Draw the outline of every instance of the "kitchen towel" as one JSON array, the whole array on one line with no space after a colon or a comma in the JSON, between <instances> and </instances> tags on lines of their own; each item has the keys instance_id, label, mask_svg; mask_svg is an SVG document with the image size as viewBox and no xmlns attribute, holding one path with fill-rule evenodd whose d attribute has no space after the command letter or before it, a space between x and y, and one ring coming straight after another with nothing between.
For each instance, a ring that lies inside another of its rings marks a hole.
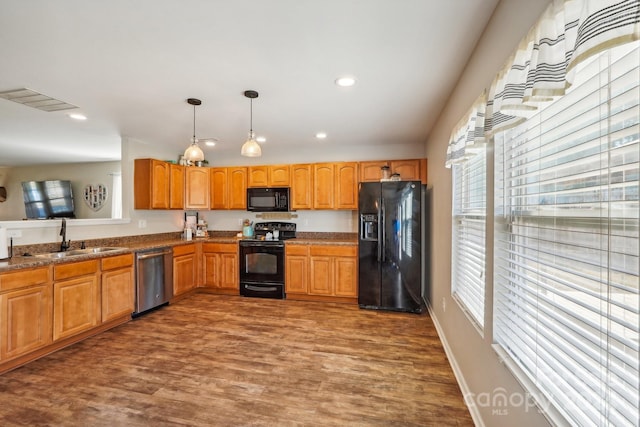
<instances>
[{"instance_id":1,"label":"kitchen towel","mask_svg":"<svg viewBox=\"0 0 640 427\"><path fill-rule=\"evenodd\" d=\"M0 259L4 259L8 258L8 246L7 233L7 229L5 228L0 227Z\"/></svg>"}]
</instances>

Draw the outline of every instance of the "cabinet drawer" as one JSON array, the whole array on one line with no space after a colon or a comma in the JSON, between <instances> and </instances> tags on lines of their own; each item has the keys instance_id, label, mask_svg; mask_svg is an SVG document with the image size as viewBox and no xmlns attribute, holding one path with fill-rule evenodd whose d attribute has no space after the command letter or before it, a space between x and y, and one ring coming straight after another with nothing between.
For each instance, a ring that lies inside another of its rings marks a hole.
<instances>
[{"instance_id":1,"label":"cabinet drawer","mask_svg":"<svg viewBox=\"0 0 640 427\"><path fill-rule=\"evenodd\" d=\"M286 245L285 247L286 255L300 255L304 256L308 255L309 251L309 246L307 245Z\"/></svg>"},{"instance_id":2,"label":"cabinet drawer","mask_svg":"<svg viewBox=\"0 0 640 427\"><path fill-rule=\"evenodd\" d=\"M238 248L237 244L213 243L205 243L203 246L203 252L226 253L237 253Z\"/></svg>"},{"instance_id":3,"label":"cabinet drawer","mask_svg":"<svg viewBox=\"0 0 640 427\"><path fill-rule=\"evenodd\" d=\"M132 266L133 264L133 254L125 254L117 256L109 257L101 259L101 268L103 271Z\"/></svg>"},{"instance_id":4,"label":"cabinet drawer","mask_svg":"<svg viewBox=\"0 0 640 427\"><path fill-rule=\"evenodd\" d=\"M311 245L310 248L310 256L333 256L356 257L357 255L357 246L341 246L319 245Z\"/></svg>"},{"instance_id":5,"label":"cabinet drawer","mask_svg":"<svg viewBox=\"0 0 640 427\"><path fill-rule=\"evenodd\" d=\"M41 268L32 269L0 274L0 292L32 286L49 282L49 267L43 267Z\"/></svg>"},{"instance_id":6,"label":"cabinet drawer","mask_svg":"<svg viewBox=\"0 0 640 427\"><path fill-rule=\"evenodd\" d=\"M195 244L189 244L185 245L177 245L173 247L173 253L174 257L183 255L192 254L196 252L196 248Z\"/></svg>"},{"instance_id":7,"label":"cabinet drawer","mask_svg":"<svg viewBox=\"0 0 640 427\"><path fill-rule=\"evenodd\" d=\"M54 280L60 280L68 278L91 274L95 274L98 270L98 266L99 260L91 260L71 263L59 265L54 266Z\"/></svg>"}]
</instances>

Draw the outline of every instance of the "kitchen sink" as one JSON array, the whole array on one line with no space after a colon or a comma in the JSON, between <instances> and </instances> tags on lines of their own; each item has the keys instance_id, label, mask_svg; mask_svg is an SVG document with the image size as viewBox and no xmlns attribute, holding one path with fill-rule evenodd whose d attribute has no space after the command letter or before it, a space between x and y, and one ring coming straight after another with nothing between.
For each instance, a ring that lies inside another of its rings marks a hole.
<instances>
[{"instance_id":1,"label":"kitchen sink","mask_svg":"<svg viewBox=\"0 0 640 427\"><path fill-rule=\"evenodd\" d=\"M93 248L77 249L71 250L63 252L55 252L35 254L32 256L43 258L55 259L59 259L82 255L93 254L97 254L101 253L114 251L126 249L119 247L91 247Z\"/></svg>"}]
</instances>

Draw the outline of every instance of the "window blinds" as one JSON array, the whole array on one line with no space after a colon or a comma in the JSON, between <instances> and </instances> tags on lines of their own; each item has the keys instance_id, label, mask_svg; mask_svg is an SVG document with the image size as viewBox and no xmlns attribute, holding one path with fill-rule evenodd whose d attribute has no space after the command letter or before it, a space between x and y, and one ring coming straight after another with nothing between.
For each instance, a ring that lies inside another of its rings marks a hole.
<instances>
[{"instance_id":1,"label":"window blinds","mask_svg":"<svg viewBox=\"0 0 640 427\"><path fill-rule=\"evenodd\" d=\"M482 328L484 324L485 286L485 245L486 203L486 155L484 148L466 162L453 165L453 231L452 254L452 288L453 294L464 307L473 320Z\"/></svg>"},{"instance_id":2,"label":"window blinds","mask_svg":"<svg viewBox=\"0 0 640 427\"><path fill-rule=\"evenodd\" d=\"M567 94L507 132L495 134L495 200L494 339L520 367L539 390L571 424L581 426L596 425L637 426L640 418L639 406L640 218L639 190L640 166L639 48L636 42L606 52L583 64L585 68L576 73L574 84Z\"/></svg>"}]
</instances>

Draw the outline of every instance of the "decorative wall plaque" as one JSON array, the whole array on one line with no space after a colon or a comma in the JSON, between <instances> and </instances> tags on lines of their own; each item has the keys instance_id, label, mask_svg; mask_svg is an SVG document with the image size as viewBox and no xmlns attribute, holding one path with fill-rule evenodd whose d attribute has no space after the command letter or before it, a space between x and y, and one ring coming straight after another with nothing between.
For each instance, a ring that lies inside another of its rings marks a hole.
<instances>
[{"instance_id":1,"label":"decorative wall plaque","mask_svg":"<svg viewBox=\"0 0 640 427\"><path fill-rule=\"evenodd\" d=\"M101 209L106 201L108 197L108 190L106 186L102 184L88 184L84 190L84 199L87 204L92 210L97 211Z\"/></svg>"}]
</instances>

